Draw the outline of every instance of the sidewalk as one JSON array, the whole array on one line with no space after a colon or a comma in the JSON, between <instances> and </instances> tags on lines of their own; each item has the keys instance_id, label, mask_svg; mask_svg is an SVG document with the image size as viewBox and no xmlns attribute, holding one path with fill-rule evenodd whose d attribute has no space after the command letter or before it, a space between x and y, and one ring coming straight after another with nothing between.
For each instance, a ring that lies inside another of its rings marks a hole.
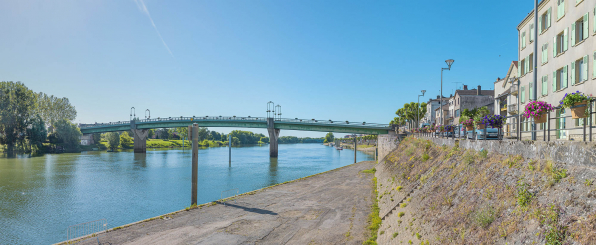
<instances>
[{"instance_id":1,"label":"sidewalk","mask_svg":"<svg viewBox=\"0 0 596 245\"><path fill-rule=\"evenodd\" d=\"M257 244L362 244L367 234L367 217L371 210L372 174L364 174L359 171L372 168L375 162L367 161L358 163L301 180L258 191L254 194L239 197L236 202L228 201L226 205L221 204L184 211L164 216L164 218L137 223L121 229L111 231L100 237L100 243L106 244ZM78 244L97 244L93 238Z\"/></svg>"}]
</instances>

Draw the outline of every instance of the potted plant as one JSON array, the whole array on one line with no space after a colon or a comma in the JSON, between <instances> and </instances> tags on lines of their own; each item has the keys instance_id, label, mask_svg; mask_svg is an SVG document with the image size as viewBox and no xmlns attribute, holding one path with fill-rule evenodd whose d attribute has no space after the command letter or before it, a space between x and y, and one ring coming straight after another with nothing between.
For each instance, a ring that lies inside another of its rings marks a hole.
<instances>
[{"instance_id":1,"label":"potted plant","mask_svg":"<svg viewBox=\"0 0 596 245\"><path fill-rule=\"evenodd\" d=\"M482 118L482 124L486 126L489 126L493 128L502 128L506 118L500 115L487 115Z\"/></svg>"},{"instance_id":2,"label":"potted plant","mask_svg":"<svg viewBox=\"0 0 596 245\"><path fill-rule=\"evenodd\" d=\"M542 101L531 101L526 105L523 117L528 118L532 117L533 118L534 118L535 123L545 123L547 120L547 113L554 110L554 108L552 105Z\"/></svg>"},{"instance_id":3,"label":"potted plant","mask_svg":"<svg viewBox=\"0 0 596 245\"><path fill-rule=\"evenodd\" d=\"M485 125L483 121L483 117L479 115L475 115L473 121L474 121L474 125L475 125L477 129L484 129L485 127Z\"/></svg>"},{"instance_id":4,"label":"potted plant","mask_svg":"<svg viewBox=\"0 0 596 245\"><path fill-rule=\"evenodd\" d=\"M452 125L446 125L444 126L445 132L453 132L454 128Z\"/></svg>"},{"instance_id":5,"label":"potted plant","mask_svg":"<svg viewBox=\"0 0 596 245\"><path fill-rule=\"evenodd\" d=\"M587 106L587 102L591 99L592 95L587 95L578 91L571 94L566 94L560 102L561 108L570 108L573 119L585 118L589 114L589 110Z\"/></svg>"}]
</instances>

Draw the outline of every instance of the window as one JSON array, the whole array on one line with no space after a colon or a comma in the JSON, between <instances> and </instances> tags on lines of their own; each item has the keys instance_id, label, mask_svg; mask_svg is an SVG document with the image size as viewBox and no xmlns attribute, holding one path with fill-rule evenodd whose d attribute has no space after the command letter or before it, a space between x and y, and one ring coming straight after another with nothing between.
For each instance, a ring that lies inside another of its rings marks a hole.
<instances>
[{"instance_id":1,"label":"window","mask_svg":"<svg viewBox=\"0 0 596 245\"><path fill-rule=\"evenodd\" d=\"M539 19L539 24L538 29L540 33L542 33L548 29L551 25L551 9L553 8L550 8L542 14Z\"/></svg>"},{"instance_id":2,"label":"window","mask_svg":"<svg viewBox=\"0 0 596 245\"><path fill-rule=\"evenodd\" d=\"M548 62L548 43L546 43L542 45L542 49L541 58L542 64L544 64Z\"/></svg>"},{"instance_id":3,"label":"window","mask_svg":"<svg viewBox=\"0 0 596 245\"><path fill-rule=\"evenodd\" d=\"M534 24L530 24L529 31L530 32L529 35L529 41L531 44L534 40Z\"/></svg>"},{"instance_id":4,"label":"window","mask_svg":"<svg viewBox=\"0 0 596 245\"><path fill-rule=\"evenodd\" d=\"M553 72L553 92L566 88L567 88L567 66L565 66Z\"/></svg>"},{"instance_id":5,"label":"window","mask_svg":"<svg viewBox=\"0 0 596 245\"><path fill-rule=\"evenodd\" d=\"M455 117L460 117L460 110L459 109L455 111Z\"/></svg>"},{"instance_id":6,"label":"window","mask_svg":"<svg viewBox=\"0 0 596 245\"><path fill-rule=\"evenodd\" d=\"M541 85L542 92L542 96L546 96L548 93L548 87L547 89L548 83L548 75L546 75L542 77L542 87Z\"/></svg>"},{"instance_id":7,"label":"window","mask_svg":"<svg viewBox=\"0 0 596 245\"><path fill-rule=\"evenodd\" d=\"M522 32L521 41L521 47L523 50L526 46L525 32Z\"/></svg>"},{"instance_id":8,"label":"window","mask_svg":"<svg viewBox=\"0 0 596 245\"><path fill-rule=\"evenodd\" d=\"M521 103L525 103L525 86L523 86L520 88L521 96Z\"/></svg>"},{"instance_id":9,"label":"window","mask_svg":"<svg viewBox=\"0 0 596 245\"><path fill-rule=\"evenodd\" d=\"M571 31L571 40L572 46L576 45L582 41L588 38L589 34L588 23L588 17L589 13L586 13L584 16L572 24Z\"/></svg>"},{"instance_id":10,"label":"window","mask_svg":"<svg viewBox=\"0 0 596 245\"><path fill-rule=\"evenodd\" d=\"M535 83L531 82L529 84L529 96L528 101L530 101L534 99L534 84Z\"/></svg>"},{"instance_id":11,"label":"window","mask_svg":"<svg viewBox=\"0 0 596 245\"><path fill-rule=\"evenodd\" d=\"M564 31L555 36L553 42L553 57L555 57L560 54L568 50L568 41L567 35L568 37L568 29L567 27Z\"/></svg>"},{"instance_id":12,"label":"window","mask_svg":"<svg viewBox=\"0 0 596 245\"><path fill-rule=\"evenodd\" d=\"M571 63L571 84L574 85L577 83L581 83L582 82L587 81L588 75L588 56L584 56L584 57L577 60Z\"/></svg>"},{"instance_id":13,"label":"window","mask_svg":"<svg viewBox=\"0 0 596 245\"><path fill-rule=\"evenodd\" d=\"M527 59L528 67L528 73L533 71L534 65L534 60L533 53L529 55Z\"/></svg>"},{"instance_id":14,"label":"window","mask_svg":"<svg viewBox=\"0 0 596 245\"><path fill-rule=\"evenodd\" d=\"M520 77L525 75L526 73L526 59L522 59L522 60L519 67L518 66Z\"/></svg>"},{"instance_id":15,"label":"window","mask_svg":"<svg viewBox=\"0 0 596 245\"><path fill-rule=\"evenodd\" d=\"M579 118L581 119L575 119L575 125L576 127L583 126L584 126L584 118Z\"/></svg>"},{"instance_id":16,"label":"window","mask_svg":"<svg viewBox=\"0 0 596 245\"><path fill-rule=\"evenodd\" d=\"M565 14L565 1L563 0L557 0L557 20L562 18Z\"/></svg>"}]
</instances>

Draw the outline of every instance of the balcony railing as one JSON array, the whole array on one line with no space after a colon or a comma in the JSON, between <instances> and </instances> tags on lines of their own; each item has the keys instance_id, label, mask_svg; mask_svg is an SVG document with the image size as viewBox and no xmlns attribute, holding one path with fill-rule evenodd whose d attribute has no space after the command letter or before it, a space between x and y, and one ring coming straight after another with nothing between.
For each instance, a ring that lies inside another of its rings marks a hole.
<instances>
[{"instance_id":1,"label":"balcony railing","mask_svg":"<svg viewBox=\"0 0 596 245\"><path fill-rule=\"evenodd\" d=\"M512 87L511 85L511 92L510 90L511 95L518 95L518 89L517 85L513 85Z\"/></svg>"},{"instance_id":2,"label":"balcony railing","mask_svg":"<svg viewBox=\"0 0 596 245\"><path fill-rule=\"evenodd\" d=\"M507 107L508 113L514 115L518 113L517 104L509 104Z\"/></svg>"}]
</instances>

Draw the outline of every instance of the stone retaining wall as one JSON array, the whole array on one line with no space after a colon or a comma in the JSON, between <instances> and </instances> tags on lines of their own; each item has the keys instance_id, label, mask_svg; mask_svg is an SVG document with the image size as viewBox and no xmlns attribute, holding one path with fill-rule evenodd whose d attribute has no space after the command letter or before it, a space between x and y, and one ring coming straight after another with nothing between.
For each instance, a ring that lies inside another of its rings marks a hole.
<instances>
[{"instance_id":1,"label":"stone retaining wall","mask_svg":"<svg viewBox=\"0 0 596 245\"><path fill-rule=\"evenodd\" d=\"M538 141L505 141L491 140L483 141L463 140L442 138L420 137L423 139L427 139L432 141L438 145L454 146L457 140L459 143L459 147L466 149L473 149L478 151L485 149L490 152L496 152L505 155L520 155L525 158L536 159L546 159L560 163L576 165L582 165L596 167L596 143L588 142L581 142L559 141L550 142Z\"/></svg>"},{"instance_id":2,"label":"stone retaining wall","mask_svg":"<svg viewBox=\"0 0 596 245\"><path fill-rule=\"evenodd\" d=\"M378 159L380 163L385 157L387 155L398 146L399 142L399 140L398 136L395 132L391 131L389 134L385 134L381 135L378 136Z\"/></svg>"}]
</instances>

